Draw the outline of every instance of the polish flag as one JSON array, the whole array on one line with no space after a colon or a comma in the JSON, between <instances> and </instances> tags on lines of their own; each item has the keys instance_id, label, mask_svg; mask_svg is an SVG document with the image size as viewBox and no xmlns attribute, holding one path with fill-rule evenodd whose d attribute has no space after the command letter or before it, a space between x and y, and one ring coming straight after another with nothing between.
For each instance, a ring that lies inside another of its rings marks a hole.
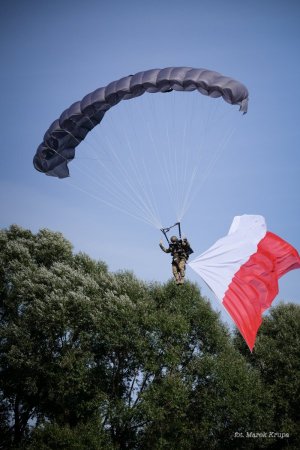
<instances>
[{"instance_id":1,"label":"polish flag","mask_svg":"<svg viewBox=\"0 0 300 450\"><path fill-rule=\"evenodd\" d=\"M271 306L272 302L278 293L278 279L290 270L300 268L300 257L296 249L278 236L268 231L264 217L256 215L244 215L234 217L228 235L218 240L213 246L189 263L190 267L204 280L229 313L245 340L251 352L255 343L257 332L262 322L262 313Z\"/></svg>"}]
</instances>

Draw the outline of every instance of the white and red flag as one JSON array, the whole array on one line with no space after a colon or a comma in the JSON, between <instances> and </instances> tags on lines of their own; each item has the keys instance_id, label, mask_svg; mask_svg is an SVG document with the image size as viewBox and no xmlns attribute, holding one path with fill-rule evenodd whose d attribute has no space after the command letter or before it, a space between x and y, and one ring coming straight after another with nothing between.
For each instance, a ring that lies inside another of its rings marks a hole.
<instances>
[{"instance_id":1,"label":"white and red flag","mask_svg":"<svg viewBox=\"0 0 300 450\"><path fill-rule=\"evenodd\" d=\"M213 246L189 263L189 266L199 274L227 310L244 338L250 350L254 347L257 332L262 322L262 313L271 306L272 301L278 293L278 279L290 270L300 268L300 256L294 247L276 235L268 231L264 217L257 215L244 215L234 217L228 235L218 240Z\"/></svg>"}]
</instances>

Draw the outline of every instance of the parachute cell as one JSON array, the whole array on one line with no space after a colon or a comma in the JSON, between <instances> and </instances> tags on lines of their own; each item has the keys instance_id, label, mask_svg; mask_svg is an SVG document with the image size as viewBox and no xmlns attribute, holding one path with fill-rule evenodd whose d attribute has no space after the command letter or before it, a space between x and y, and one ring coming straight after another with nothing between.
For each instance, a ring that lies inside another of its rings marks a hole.
<instances>
[{"instance_id":1,"label":"parachute cell","mask_svg":"<svg viewBox=\"0 0 300 450\"><path fill-rule=\"evenodd\" d=\"M254 347L257 332L262 322L262 313L271 306L272 301L278 293L278 279L290 270L300 268L300 257L296 249L279 237L267 230L265 220L262 216L244 215L235 217L230 228L228 235L219 240L205 252L189 263L190 267L204 280L229 313L245 340L250 350Z\"/></svg>"},{"instance_id":2,"label":"parachute cell","mask_svg":"<svg viewBox=\"0 0 300 450\"><path fill-rule=\"evenodd\" d=\"M151 93L177 91L191 91L198 90L201 94L216 98L222 96L225 101L231 104L240 106L240 111L246 114L248 103L248 92L246 87L238 81L210 70L181 67L172 67L163 69L154 69L127 76L111 83L88 94L80 101L73 104L61 114L60 118L54 121L46 133L42 142L38 148L33 160L34 166L38 171L61 178L69 176L68 162L75 157L75 149L85 137L96 125L100 123L107 111L122 100L128 100L139 96L146 92Z\"/></svg>"}]
</instances>

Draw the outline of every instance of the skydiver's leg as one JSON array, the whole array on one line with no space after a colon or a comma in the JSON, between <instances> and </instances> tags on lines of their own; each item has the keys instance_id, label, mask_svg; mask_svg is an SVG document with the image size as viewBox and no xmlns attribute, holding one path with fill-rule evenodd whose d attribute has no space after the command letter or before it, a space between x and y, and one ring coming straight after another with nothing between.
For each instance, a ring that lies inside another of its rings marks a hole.
<instances>
[{"instance_id":1,"label":"skydiver's leg","mask_svg":"<svg viewBox=\"0 0 300 450\"><path fill-rule=\"evenodd\" d=\"M179 263L179 268L181 279L181 284L185 283L184 282L185 272L185 266L186 262L185 259L181 259Z\"/></svg>"},{"instance_id":2,"label":"skydiver's leg","mask_svg":"<svg viewBox=\"0 0 300 450\"><path fill-rule=\"evenodd\" d=\"M176 262L172 262L172 272L176 282L176 284L179 284L180 282L180 273L178 269L177 263Z\"/></svg>"}]
</instances>

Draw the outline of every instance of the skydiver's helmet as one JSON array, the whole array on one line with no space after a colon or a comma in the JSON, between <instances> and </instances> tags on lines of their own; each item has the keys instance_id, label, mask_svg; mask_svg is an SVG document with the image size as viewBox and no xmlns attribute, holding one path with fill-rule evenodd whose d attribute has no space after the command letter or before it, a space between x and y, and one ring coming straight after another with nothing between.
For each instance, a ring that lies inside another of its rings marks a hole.
<instances>
[{"instance_id":1,"label":"skydiver's helmet","mask_svg":"<svg viewBox=\"0 0 300 450\"><path fill-rule=\"evenodd\" d=\"M174 245L178 240L178 238L176 236L172 236L170 239L170 240Z\"/></svg>"}]
</instances>

